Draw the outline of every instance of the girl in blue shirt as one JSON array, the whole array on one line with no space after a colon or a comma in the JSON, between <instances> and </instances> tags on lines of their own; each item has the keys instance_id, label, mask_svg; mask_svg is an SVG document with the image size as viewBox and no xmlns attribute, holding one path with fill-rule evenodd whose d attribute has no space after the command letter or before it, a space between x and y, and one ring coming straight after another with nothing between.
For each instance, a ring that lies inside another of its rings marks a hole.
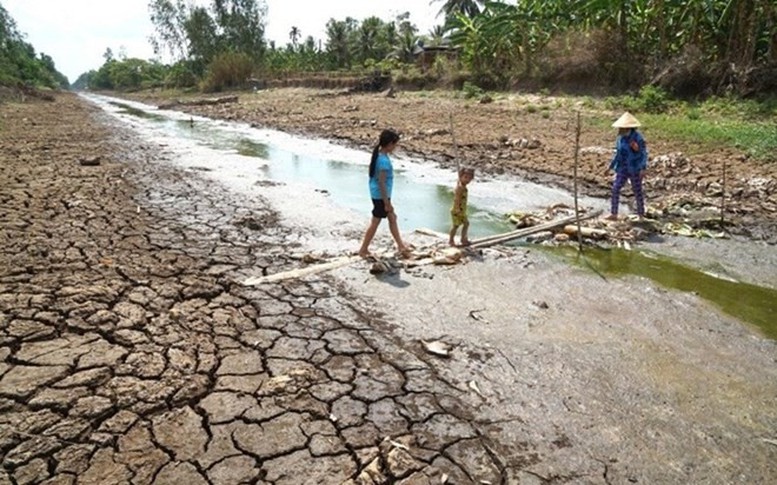
<instances>
[{"instance_id":1,"label":"girl in blue shirt","mask_svg":"<svg viewBox=\"0 0 777 485\"><path fill-rule=\"evenodd\" d=\"M637 213L640 218L645 216L644 197L642 189L642 181L647 165L648 154L644 138L636 129L642 124L633 116L626 111L612 126L619 129L616 145L616 152L608 168L616 173L612 189L611 212L607 219L613 220L617 219L619 206L620 191L628 179L630 183L636 200Z\"/></svg>"},{"instance_id":2,"label":"girl in blue shirt","mask_svg":"<svg viewBox=\"0 0 777 485\"><path fill-rule=\"evenodd\" d=\"M392 205L391 198L393 187L393 167L389 155L396 147L399 141L399 135L391 130L384 130L380 135L378 143L373 151L369 171L369 187L373 205L371 222L366 232L358 254L365 258L369 257L369 246L376 233L382 219L387 218L389 222L389 227L400 254L406 256L411 249L402 241L397 222L397 216Z\"/></svg>"}]
</instances>

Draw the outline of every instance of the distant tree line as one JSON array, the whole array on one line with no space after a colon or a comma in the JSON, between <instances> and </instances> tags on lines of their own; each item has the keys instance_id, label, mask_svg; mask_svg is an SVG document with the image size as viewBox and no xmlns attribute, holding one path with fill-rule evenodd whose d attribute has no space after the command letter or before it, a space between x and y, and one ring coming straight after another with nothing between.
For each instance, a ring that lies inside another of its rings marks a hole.
<instances>
[{"instance_id":1,"label":"distant tree line","mask_svg":"<svg viewBox=\"0 0 777 485\"><path fill-rule=\"evenodd\" d=\"M151 0L148 7L155 30L151 40L157 53L174 59L171 65L133 59L107 57L101 69L87 73L75 85L99 89L129 89L147 86L198 87L209 91L241 85L250 77L307 71L345 71L368 68L409 70L420 48L444 44L457 52L458 59L452 68L464 73L473 83L486 88L507 88L526 81L545 86L563 83L619 89L636 89L645 84L657 84L677 94L711 94L729 90L739 94L777 89L777 2L771 0L520 0L512 2L469 0L439 0L441 23L424 36L406 13L388 21L376 17L331 19L325 24L325 39L318 40L290 25L289 41L284 47L265 40L266 5L263 0L212 0L208 6L195 5L186 0Z\"/></svg>"},{"instance_id":2,"label":"distant tree line","mask_svg":"<svg viewBox=\"0 0 777 485\"><path fill-rule=\"evenodd\" d=\"M68 79L56 69L55 64L51 57L43 53L37 54L32 45L25 41L24 36L17 29L16 23L0 3L0 85L14 86L23 85L36 87L59 88L67 89L69 85Z\"/></svg>"},{"instance_id":3,"label":"distant tree line","mask_svg":"<svg viewBox=\"0 0 777 485\"><path fill-rule=\"evenodd\" d=\"M768 81L757 76L777 77L777 2L773 0L521 0L512 3L447 0L444 9L448 15L446 30L451 31L454 44L462 49L463 61L475 76L490 84L507 85L512 79L542 76L551 81L564 73L595 74L601 82L624 86L665 81L679 90L706 87L715 90L723 87L745 91L749 82Z\"/></svg>"}]
</instances>

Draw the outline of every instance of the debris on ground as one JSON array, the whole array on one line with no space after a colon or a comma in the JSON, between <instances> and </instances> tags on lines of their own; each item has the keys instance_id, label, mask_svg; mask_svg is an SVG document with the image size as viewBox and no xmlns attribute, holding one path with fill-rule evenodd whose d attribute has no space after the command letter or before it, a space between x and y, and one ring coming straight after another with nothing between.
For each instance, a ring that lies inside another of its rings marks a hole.
<instances>
[{"instance_id":1,"label":"debris on ground","mask_svg":"<svg viewBox=\"0 0 777 485\"><path fill-rule=\"evenodd\" d=\"M669 235L700 238L726 238L725 224L720 217L720 210L716 214L710 205L686 197L667 205L663 204L647 207L645 218L640 218L633 214L613 220L603 218L589 219L579 226L573 223L552 230L539 232L525 238L528 242L547 245L578 243L578 230L584 243L596 245L608 245L630 249L631 244L647 240L657 235ZM508 221L515 224L516 229L528 228L545 223L558 217L574 215L574 209L564 204L556 204L544 210L534 212L516 211L505 215ZM587 214L591 209L581 208L580 215Z\"/></svg>"},{"instance_id":2,"label":"debris on ground","mask_svg":"<svg viewBox=\"0 0 777 485\"><path fill-rule=\"evenodd\" d=\"M452 346L442 341L436 340L431 342L422 340L421 342L428 353L442 357L449 357L452 350Z\"/></svg>"}]
</instances>

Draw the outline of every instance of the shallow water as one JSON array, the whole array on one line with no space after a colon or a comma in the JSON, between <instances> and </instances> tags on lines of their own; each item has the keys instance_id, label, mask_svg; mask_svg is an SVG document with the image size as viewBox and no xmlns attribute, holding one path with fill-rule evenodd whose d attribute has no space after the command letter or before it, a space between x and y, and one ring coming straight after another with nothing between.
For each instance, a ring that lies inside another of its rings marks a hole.
<instances>
[{"instance_id":1,"label":"shallow water","mask_svg":"<svg viewBox=\"0 0 777 485\"><path fill-rule=\"evenodd\" d=\"M123 119L134 118L131 123L173 144L173 140L186 140L200 148L200 159L206 150L213 155L234 155L242 158L240 170L243 176L289 184L291 190L307 187L328 195L337 205L361 213L368 221L371 208L367 186L366 166L370 153L334 145L327 141L296 138L284 133L187 115L170 111L161 111L150 106L95 96L89 98ZM400 156L393 158L395 162L394 201L398 211L400 226L406 230L424 227L444 232L449 228L455 175L450 171L423 166ZM470 186L469 213L471 234L479 236L497 233L512 229L502 214L514 210L537 210L559 202L572 203L571 196L560 190L518 180L504 181L476 181ZM216 170L225 168L213 165L213 161L201 160L197 168ZM603 202L593 199L584 199L580 203L601 206Z\"/></svg>"},{"instance_id":2,"label":"shallow water","mask_svg":"<svg viewBox=\"0 0 777 485\"><path fill-rule=\"evenodd\" d=\"M371 211L366 173L370 149L357 150L334 144L326 140L307 139L272 130L255 128L245 124L204 118L173 111L161 111L152 106L89 94L88 99L178 155L186 167L208 171L229 187L249 193L262 193L268 184L283 184L278 193L283 198L295 198L293 214L308 213L305 224L339 225L343 214L352 214L344 219L366 225ZM694 269L671 260L638 251L606 250L586 250L587 263L603 274L618 276L630 274L649 278L665 287L694 292L715 304L725 312L759 328L768 336L777 339L777 291L736 281ZM394 200L403 233L422 227L444 232L449 229L452 192L456 179L452 172L402 157L401 152L393 158L395 166ZM508 177L498 180L475 179L470 188L470 204L471 238L512 230L502 215L513 210L534 211L559 203L573 204L573 198L566 192ZM579 262L575 248L561 248L553 252L572 262ZM606 209L608 201L582 197L581 206ZM338 212L335 217L326 217L324 212Z\"/></svg>"},{"instance_id":3,"label":"shallow water","mask_svg":"<svg viewBox=\"0 0 777 485\"><path fill-rule=\"evenodd\" d=\"M649 252L614 249L585 249L583 259L575 248L567 247L550 249L551 253L559 255L566 260L582 266L591 268L603 275L617 276L634 275L648 278L667 288L693 293L709 301L726 313L756 327L770 338L777 339L777 290L740 282L724 276L684 266L668 258Z\"/></svg>"}]
</instances>

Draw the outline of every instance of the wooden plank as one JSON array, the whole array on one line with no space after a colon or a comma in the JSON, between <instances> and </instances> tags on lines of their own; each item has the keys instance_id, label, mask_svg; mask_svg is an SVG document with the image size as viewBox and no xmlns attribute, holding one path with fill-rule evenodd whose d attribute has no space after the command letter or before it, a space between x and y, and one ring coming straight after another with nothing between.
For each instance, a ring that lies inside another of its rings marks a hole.
<instances>
[{"instance_id":1,"label":"wooden plank","mask_svg":"<svg viewBox=\"0 0 777 485\"><path fill-rule=\"evenodd\" d=\"M603 239L607 237L608 231L603 229L593 228L583 226L579 228L579 231L582 237L597 239ZM575 225L568 225L563 228L563 232L571 236L575 236L578 234L578 227Z\"/></svg>"},{"instance_id":2,"label":"wooden plank","mask_svg":"<svg viewBox=\"0 0 777 485\"><path fill-rule=\"evenodd\" d=\"M442 239L448 239L449 235L442 232L427 228L419 228L415 230L416 233L433 237L436 237Z\"/></svg>"},{"instance_id":3,"label":"wooden plank","mask_svg":"<svg viewBox=\"0 0 777 485\"><path fill-rule=\"evenodd\" d=\"M452 251L458 249L462 251L469 249L479 249L488 247L507 242L536 233L557 228L562 227L577 219L573 216L549 222L544 224L479 239L474 241L470 246L462 248L450 248ZM440 264L439 259L445 257L441 255L440 257L430 257L418 260L405 262L403 266L410 268L435 264ZM580 221L591 219L601 215L601 211L594 212L580 217Z\"/></svg>"},{"instance_id":4,"label":"wooden plank","mask_svg":"<svg viewBox=\"0 0 777 485\"><path fill-rule=\"evenodd\" d=\"M253 286L268 283L273 283L290 279L300 278L343 267L362 260L361 256L343 256L327 262L293 270L260 277L249 278L243 281L244 286ZM576 220L575 216L566 218L531 227L490 236L474 240L468 248L473 249L479 249L507 242L539 232L564 226ZM411 260L403 262L403 266L408 268L433 264L439 261L444 255L438 257L430 257L418 260ZM448 238L445 234L427 229L420 229L416 232L443 238ZM590 219L600 216L601 210L580 217L581 221ZM386 256L388 251L374 255L378 258Z\"/></svg>"},{"instance_id":5,"label":"wooden plank","mask_svg":"<svg viewBox=\"0 0 777 485\"><path fill-rule=\"evenodd\" d=\"M577 220L575 216L570 217L527 228L522 229L498 236L483 238L474 242L468 247L475 249L483 248L507 242L540 232L553 229L564 226ZM580 221L592 219L601 215L602 211L595 211L591 213L580 217Z\"/></svg>"},{"instance_id":6,"label":"wooden plank","mask_svg":"<svg viewBox=\"0 0 777 485\"><path fill-rule=\"evenodd\" d=\"M253 286L267 283L271 283L318 274L327 271L346 266L355 262L362 260L361 256L350 256L340 257L328 262L312 265L307 267L260 277L249 278L243 281L243 285L248 286Z\"/></svg>"},{"instance_id":7,"label":"wooden plank","mask_svg":"<svg viewBox=\"0 0 777 485\"><path fill-rule=\"evenodd\" d=\"M539 225L515 230L483 237L472 240L469 247L489 247L481 245L496 241L508 241L538 232L552 229L572 223L576 222L576 218L573 216ZM421 228L414 231L418 233L447 240L450 236L441 232L426 228ZM581 221L591 219L600 216L602 211L595 211L591 213L580 217Z\"/></svg>"}]
</instances>

